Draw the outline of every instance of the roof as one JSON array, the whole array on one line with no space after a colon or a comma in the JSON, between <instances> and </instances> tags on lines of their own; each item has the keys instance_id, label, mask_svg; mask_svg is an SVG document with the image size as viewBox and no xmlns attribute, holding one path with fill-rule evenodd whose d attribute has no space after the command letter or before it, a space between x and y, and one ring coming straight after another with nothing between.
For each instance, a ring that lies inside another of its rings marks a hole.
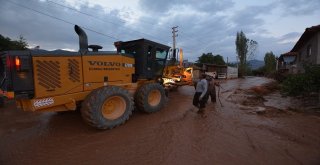
<instances>
[{"instance_id":1,"label":"roof","mask_svg":"<svg viewBox=\"0 0 320 165\"><path fill-rule=\"evenodd\" d=\"M145 43L143 42L148 43L153 45L157 45L166 49L169 49L170 47L166 45L159 43L158 43L154 41L153 41L143 38L140 39L127 41L117 41L116 40L115 45L118 43L124 44L139 43Z\"/></svg>"},{"instance_id":2,"label":"roof","mask_svg":"<svg viewBox=\"0 0 320 165\"><path fill-rule=\"evenodd\" d=\"M313 26L309 28L306 28L305 32L302 35L295 45L292 49L291 52L296 52L312 37L318 32L320 32L320 25L316 25L318 26Z\"/></svg>"},{"instance_id":3,"label":"roof","mask_svg":"<svg viewBox=\"0 0 320 165\"><path fill-rule=\"evenodd\" d=\"M299 53L295 52L288 52L286 53L280 55L282 56L295 56Z\"/></svg>"},{"instance_id":4,"label":"roof","mask_svg":"<svg viewBox=\"0 0 320 165\"><path fill-rule=\"evenodd\" d=\"M227 67L227 65L220 65L207 63L203 63L203 65L217 67Z\"/></svg>"},{"instance_id":5,"label":"roof","mask_svg":"<svg viewBox=\"0 0 320 165\"><path fill-rule=\"evenodd\" d=\"M281 54L279 58L280 62L281 61L285 60L282 58L284 57L297 56L299 54L296 52L286 52L288 53Z\"/></svg>"}]
</instances>

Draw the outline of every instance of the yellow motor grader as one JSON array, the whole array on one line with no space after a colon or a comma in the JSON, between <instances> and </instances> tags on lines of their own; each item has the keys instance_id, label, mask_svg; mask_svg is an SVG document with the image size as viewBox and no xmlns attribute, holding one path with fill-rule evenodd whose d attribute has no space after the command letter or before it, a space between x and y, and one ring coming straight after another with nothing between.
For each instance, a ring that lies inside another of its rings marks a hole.
<instances>
[{"instance_id":1,"label":"yellow motor grader","mask_svg":"<svg viewBox=\"0 0 320 165\"><path fill-rule=\"evenodd\" d=\"M87 124L99 129L110 129L123 123L128 119L135 107L138 109L149 113L158 111L164 106L165 94L162 77L168 53L169 47L146 39L141 39L124 42L120 41L113 43L118 51L99 51L102 47L98 45L88 45L87 34L76 24L74 28L79 37L79 44L80 48L79 52L74 52L59 50L52 51L40 50L12 51L1 52L1 70L0 74L1 82L1 87L7 97L15 99L18 107L26 111L67 111L79 109L84 120Z\"/></svg>"}]
</instances>

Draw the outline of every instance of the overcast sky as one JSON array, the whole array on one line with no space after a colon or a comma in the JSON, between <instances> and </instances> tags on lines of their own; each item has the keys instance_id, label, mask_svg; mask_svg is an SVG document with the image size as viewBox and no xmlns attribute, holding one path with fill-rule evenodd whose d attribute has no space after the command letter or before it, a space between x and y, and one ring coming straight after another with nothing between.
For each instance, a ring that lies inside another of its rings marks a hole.
<instances>
[{"instance_id":1,"label":"overcast sky","mask_svg":"<svg viewBox=\"0 0 320 165\"><path fill-rule=\"evenodd\" d=\"M259 45L255 59L263 60L264 54L269 51L273 51L277 55L290 51L306 28L320 24L320 0L271 0L267 1L249 0L91 0L0 0L0 34L16 40L20 34L27 40L31 48L40 45L40 48L50 50L59 49L78 50L78 38L73 29L74 23L86 28L90 44L98 44L104 47L103 50L114 50L113 42L120 40L125 41L143 38L149 39L170 46L172 45L172 26L178 26L177 46L183 49L185 58L191 61L195 61L203 53L219 54L230 61L236 61L235 43L236 33L242 30L248 38L257 41Z\"/></svg>"}]
</instances>

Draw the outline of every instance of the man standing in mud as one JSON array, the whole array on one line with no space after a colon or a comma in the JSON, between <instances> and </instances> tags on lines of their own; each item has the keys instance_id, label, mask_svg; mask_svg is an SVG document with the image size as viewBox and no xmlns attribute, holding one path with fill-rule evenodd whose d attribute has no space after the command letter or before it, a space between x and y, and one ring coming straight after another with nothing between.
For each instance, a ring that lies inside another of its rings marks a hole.
<instances>
[{"instance_id":1,"label":"man standing in mud","mask_svg":"<svg viewBox=\"0 0 320 165\"><path fill-rule=\"evenodd\" d=\"M209 74L208 73L206 78L208 83L208 89L205 97L206 99L206 104L207 102L210 96L211 99L211 102L214 103L216 102L216 93L215 86L220 86L220 84L216 83L215 83L214 79L214 75Z\"/></svg>"},{"instance_id":2,"label":"man standing in mud","mask_svg":"<svg viewBox=\"0 0 320 165\"><path fill-rule=\"evenodd\" d=\"M198 113L200 114L204 114L204 111L206 100L205 96L207 92L208 84L206 79L206 75L202 73L200 81L197 83L196 87L196 91L194 95L193 101L193 105L199 108Z\"/></svg>"}]
</instances>

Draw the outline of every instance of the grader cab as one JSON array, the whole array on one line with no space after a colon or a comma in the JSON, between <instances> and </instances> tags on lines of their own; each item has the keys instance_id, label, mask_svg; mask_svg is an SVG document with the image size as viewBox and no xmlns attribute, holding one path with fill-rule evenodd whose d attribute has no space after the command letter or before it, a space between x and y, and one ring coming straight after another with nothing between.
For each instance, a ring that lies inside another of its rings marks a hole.
<instances>
[{"instance_id":1,"label":"grader cab","mask_svg":"<svg viewBox=\"0 0 320 165\"><path fill-rule=\"evenodd\" d=\"M1 88L5 93L7 97L15 99L18 107L26 111L66 111L80 109L82 117L87 124L99 129L110 129L123 123L128 119L135 107L145 112L154 112L158 111L163 107L165 98L165 93L162 83L162 75L166 61L169 47L146 39L142 39L124 42L119 41L114 43L118 51L99 51L102 47L98 45L88 45L87 35L79 26L75 25L75 30L79 37L79 42L80 48L79 52L72 52L60 50L52 51L39 50L11 51L2 52L1 61L3 68L0 75L1 81ZM87 50L91 47L92 51Z\"/></svg>"}]
</instances>

